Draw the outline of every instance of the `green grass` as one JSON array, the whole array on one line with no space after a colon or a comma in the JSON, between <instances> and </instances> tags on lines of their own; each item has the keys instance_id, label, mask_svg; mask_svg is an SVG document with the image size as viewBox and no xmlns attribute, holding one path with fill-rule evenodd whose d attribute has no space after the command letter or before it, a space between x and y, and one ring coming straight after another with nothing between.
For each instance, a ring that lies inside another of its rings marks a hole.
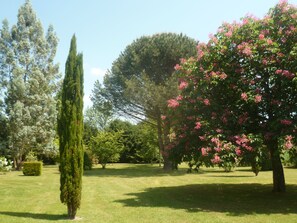
<instances>
[{"instance_id":1,"label":"green grass","mask_svg":"<svg viewBox=\"0 0 297 223\"><path fill-rule=\"evenodd\" d=\"M115 164L107 166L106 171L99 168L85 172L83 179L83 194L81 208L77 215L83 219L78 222L96 223L100 222L107 223L133 223L137 222L146 223L188 223L192 222L213 223L230 223L235 222L258 223L276 223L281 222L292 223L297 221L297 186L296 169L285 169L287 192L283 194L275 194L271 192L272 172L262 172L256 177L246 168L238 168L235 172L225 173L219 168L202 169L199 173L191 174L186 174L186 169L182 168L177 172L170 174L165 173L157 166L141 165ZM37 177L23 176L21 172L12 172L0 176L0 222L6 223L69 222L66 218L66 207L59 202L59 173L56 165L55 167L44 167L42 176Z\"/></svg>"}]
</instances>

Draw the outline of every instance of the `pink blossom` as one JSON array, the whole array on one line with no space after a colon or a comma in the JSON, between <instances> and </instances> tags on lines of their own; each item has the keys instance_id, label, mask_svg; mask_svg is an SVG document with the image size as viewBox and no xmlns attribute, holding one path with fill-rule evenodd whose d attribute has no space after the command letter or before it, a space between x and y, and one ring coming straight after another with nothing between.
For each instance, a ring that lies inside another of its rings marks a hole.
<instances>
[{"instance_id":1,"label":"pink blossom","mask_svg":"<svg viewBox=\"0 0 297 223\"><path fill-rule=\"evenodd\" d=\"M216 131L218 133L222 133L224 131L221 129L217 128Z\"/></svg>"},{"instance_id":2,"label":"pink blossom","mask_svg":"<svg viewBox=\"0 0 297 223\"><path fill-rule=\"evenodd\" d=\"M214 150L219 153L223 150L219 147L215 147Z\"/></svg>"},{"instance_id":3,"label":"pink blossom","mask_svg":"<svg viewBox=\"0 0 297 223\"><path fill-rule=\"evenodd\" d=\"M248 99L248 96L245 92L241 94L241 99L245 101L249 100Z\"/></svg>"},{"instance_id":4,"label":"pink blossom","mask_svg":"<svg viewBox=\"0 0 297 223\"><path fill-rule=\"evenodd\" d=\"M296 27L292 25L289 27L291 31L295 31L296 29Z\"/></svg>"},{"instance_id":5,"label":"pink blossom","mask_svg":"<svg viewBox=\"0 0 297 223\"><path fill-rule=\"evenodd\" d=\"M181 58L180 60L181 64L183 64L187 62L188 61L184 58Z\"/></svg>"},{"instance_id":6,"label":"pink blossom","mask_svg":"<svg viewBox=\"0 0 297 223\"><path fill-rule=\"evenodd\" d=\"M256 95L254 99L255 103L258 103L262 101L262 96L260 95Z\"/></svg>"},{"instance_id":7,"label":"pink blossom","mask_svg":"<svg viewBox=\"0 0 297 223\"><path fill-rule=\"evenodd\" d=\"M199 43L197 46L197 52L198 56L197 60L199 61L204 55L204 51L203 50L205 49L206 45L205 43Z\"/></svg>"},{"instance_id":8,"label":"pink blossom","mask_svg":"<svg viewBox=\"0 0 297 223\"><path fill-rule=\"evenodd\" d=\"M227 74L223 73L220 74L220 79L224 80L225 79L227 78Z\"/></svg>"},{"instance_id":9,"label":"pink blossom","mask_svg":"<svg viewBox=\"0 0 297 223\"><path fill-rule=\"evenodd\" d=\"M180 95L176 97L176 100L180 101L184 98L182 97L184 96Z\"/></svg>"},{"instance_id":10,"label":"pink blossom","mask_svg":"<svg viewBox=\"0 0 297 223\"><path fill-rule=\"evenodd\" d=\"M206 136L199 136L199 138L201 141L205 141L206 140Z\"/></svg>"},{"instance_id":11,"label":"pink blossom","mask_svg":"<svg viewBox=\"0 0 297 223\"><path fill-rule=\"evenodd\" d=\"M242 51L244 55L245 54L247 56L253 55L252 54L252 52L250 47L247 47Z\"/></svg>"},{"instance_id":12,"label":"pink blossom","mask_svg":"<svg viewBox=\"0 0 297 223\"><path fill-rule=\"evenodd\" d=\"M171 99L167 101L168 105L168 107L175 108L179 106L179 102L175 99Z\"/></svg>"},{"instance_id":13,"label":"pink blossom","mask_svg":"<svg viewBox=\"0 0 297 223\"><path fill-rule=\"evenodd\" d=\"M185 81L181 81L179 85L179 89L182 90L188 87L188 83Z\"/></svg>"},{"instance_id":14,"label":"pink blossom","mask_svg":"<svg viewBox=\"0 0 297 223\"><path fill-rule=\"evenodd\" d=\"M180 70L181 68L182 67L178 64L176 64L174 68L176 70Z\"/></svg>"},{"instance_id":15,"label":"pink blossom","mask_svg":"<svg viewBox=\"0 0 297 223\"><path fill-rule=\"evenodd\" d=\"M265 38L264 34L260 34L259 37L260 40L263 40Z\"/></svg>"},{"instance_id":16,"label":"pink blossom","mask_svg":"<svg viewBox=\"0 0 297 223\"><path fill-rule=\"evenodd\" d=\"M292 123L292 121L287 119L282 119L284 120L280 120L281 124L286 125L291 125Z\"/></svg>"},{"instance_id":17,"label":"pink blossom","mask_svg":"<svg viewBox=\"0 0 297 223\"><path fill-rule=\"evenodd\" d=\"M290 135L287 135L285 139L285 140L290 141L294 138Z\"/></svg>"},{"instance_id":18,"label":"pink blossom","mask_svg":"<svg viewBox=\"0 0 297 223\"><path fill-rule=\"evenodd\" d=\"M289 79L293 79L295 76L296 75L287 70L283 70L282 75Z\"/></svg>"},{"instance_id":19,"label":"pink blossom","mask_svg":"<svg viewBox=\"0 0 297 223\"><path fill-rule=\"evenodd\" d=\"M248 18L244 18L243 21L243 25L245 25L249 23L249 19Z\"/></svg>"},{"instance_id":20,"label":"pink blossom","mask_svg":"<svg viewBox=\"0 0 297 223\"><path fill-rule=\"evenodd\" d=\"M221 160L219 156L217 155L216 154L212 160L211 158L211 162L214 164L217 164L221 162Z\"/></svg>"},{"instance_id":21,"label":"pink blossom","mask_svg":"<svg viewBox=\"0 0 297 223\"><path fill-rule=\"evenodd\" d=\"M207 156L208 154L207 149L205 148L201 148L201 152L202 156Z\"/></svg>"},{"instance_id":22,"label":"pink blossom","mask_svg":"<svg viewBox=\"0 0 297 223\"><path fill-rule=\"evenodd\" d=\"M165 115L161 115L161 119L164 120L167 118Z\"/></svg>"},{"instance_id":23,"label":"pink blossom","mask_svg":"<svg viewBox=\"0 0 297 223\"><path fill-rule=\"evenodd\" d=\"M268 63L269 62L265 59L263 59L262 62L263 65L267 65Z\"/></svg>"},{"instance_id":24,"label":"pink blossom","mask_svg":"<svg viewBox=\"0 0 297 223\"><path fill-rule=\"evenodd\" d=\"M204 98L203 103L208 106L209 104L210 106L210 102L209 99L205 99Z\"/></svg>"},{"instance_id":25,"label":"pink blossom","mask_svg":"<svg viewBox=\"0 0 297 223\"><path fill-rule=\"evenodd\" d=\"M291 141L287 141L286 143L285 141L285 148L289 150L290 149L294 146L293 145Z\"/></svg>"},{"instance_id":26,"label":"pink blossom","mask_svg":"<svg viewBox=\"0 0 297 223\"><path fill-rule=\"evenodd\" d=\"M248 43L247 42L243 42L237 46L237 49L243 54L247 56L251 56L252 55L252 51Z\"/></svg>"},{"instance_id":27,"label":"pink blossom","mask_svg":"<svg viewBox=\"0 0 297 223\"><path fill-rule=\"evenodd\" d=\"M270 39L267 39L267 43L268 45L272 45L273 43L274 42Z\"/></svg>"},{"instance_id":28,"label":"pink blossom","mask_svg":"<svg viewBox=\"0 0 297 223\"><path fill-rule=\"evenodd\" d=\"M232 31L227 31L229 32L225 33L226 38L227 37L231 37L232 35Z\"/></svg>"},{"instance_id":29,"label":"pink blossom","mask_svg":"<svg viewBox=\"0 0 297 223\"><path fill-rule=\"evenodd\" d=\"M235 152L237 156L241 156L242 152L238 146L235 150Z\"/></svg>"},{"instance_id":30,"label":"pink blossom","mask_svg":"<svg viewBox=\"0 0 297 223\"><path fill-rule=\"evenodd\" d=\"M193 128L196 129L197 129L197 130L201 128L202 124L200 122L196 122L195 125L197 125Z\"/></svg>"},{"instance_id":31,"label":"pink blossom","mask_svg":"<svg viewBox=\"0 0 297 223\"><path fill-rule=\"evenodd\" d=\"M283 70L279 69L274 72L277 74L282 74Z\"/></svg>"}]
</instances>

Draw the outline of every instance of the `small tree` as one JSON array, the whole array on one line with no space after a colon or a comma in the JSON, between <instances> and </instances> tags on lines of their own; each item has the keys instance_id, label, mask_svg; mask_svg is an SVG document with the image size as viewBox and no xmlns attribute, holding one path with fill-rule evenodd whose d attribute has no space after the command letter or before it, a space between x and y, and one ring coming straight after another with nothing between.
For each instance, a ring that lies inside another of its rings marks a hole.
<instances>
[{"instance_id":1,"label":"small tree","mask_svg":"<svg viewBox=\"0 0 297 223\"><path fill-rule=\"evenodd\" d=\"M99 132L95 138L94 136L91 140L91 148L94 154L96 154L98 158L99 162L102 166L103 170L104 169L106 168L106 164L110 162L116 162L120 159L120 154L124 147L122 142L120 140L122 133L123 132Z\"/></svg>"},{"instance_id":2,"label":"small tree","mask_svg":"<svg viewBox=\"0 0 297 223\"><path fill-rule=\"evenodd\" d=\"M60 196L61 202L67 205L68 211L68 216L71 220L75 218L77 210L80 206L81 200L82 180L83 164L83 88L83 59L82 54L77 54L76 47L76 37L73 35L71 42L70 50L66 64L65 75L62 92L62 102L60 114L58 121L58 128L60 148L60 189L61 193Z\"/></svg>"}]
</instances>

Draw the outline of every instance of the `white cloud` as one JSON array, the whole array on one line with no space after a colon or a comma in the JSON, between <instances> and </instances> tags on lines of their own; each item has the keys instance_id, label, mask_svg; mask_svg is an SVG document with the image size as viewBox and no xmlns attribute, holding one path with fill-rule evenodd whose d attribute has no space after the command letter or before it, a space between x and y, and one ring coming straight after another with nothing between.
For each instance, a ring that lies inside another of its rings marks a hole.
<instances>
[{"instance_id":1,"label":"white cloud","mask_svg":"<svg viewBox=\"0 0 297 223\"><path fill-rule=\"evenodd\" d=\"M98 77L104 77L104 76L107 71L106 69L96 68L98 67L95 67L91 68L91 74Z\"/></svg>"}]
</instances>

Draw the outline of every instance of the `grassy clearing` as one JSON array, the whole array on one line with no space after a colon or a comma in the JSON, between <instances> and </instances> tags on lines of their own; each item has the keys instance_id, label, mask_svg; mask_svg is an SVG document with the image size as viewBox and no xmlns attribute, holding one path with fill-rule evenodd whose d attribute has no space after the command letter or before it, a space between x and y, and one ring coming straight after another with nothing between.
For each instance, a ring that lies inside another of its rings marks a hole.
<instances>
[{"instance_id":1,"label":"grassy clearing","mask_svg":"<svg viewBox=\"0 0 297 223\"><path fill-rule=\"evenodd\" d=\"M220 169L213 168L209 169L203 169L197 174L186 174L186 169L182 168L177 172L169 174L164 173L158 166L144 165L115 164L107 166L106 171L99 168L85 172L83 180L83 191L82 206L77 215L83 219L78 222L131 223L137 222L148 223L180 223L201 222L205 223L242 222L265 223L282 222L291 223L296 222L297 216L297 186L296 169L285 169L287 188L287 194L272 194L272 172L261 172L257 178L246 168L238 168L235 172L225 173ZM66 218L66 207L59 202L59 173L57 167L54 167L44 167L42 176L38 177L23 176L21 172L12 172L0 176L0 222L6 223L69 222Z\"/></svg>"}]
</instances>

